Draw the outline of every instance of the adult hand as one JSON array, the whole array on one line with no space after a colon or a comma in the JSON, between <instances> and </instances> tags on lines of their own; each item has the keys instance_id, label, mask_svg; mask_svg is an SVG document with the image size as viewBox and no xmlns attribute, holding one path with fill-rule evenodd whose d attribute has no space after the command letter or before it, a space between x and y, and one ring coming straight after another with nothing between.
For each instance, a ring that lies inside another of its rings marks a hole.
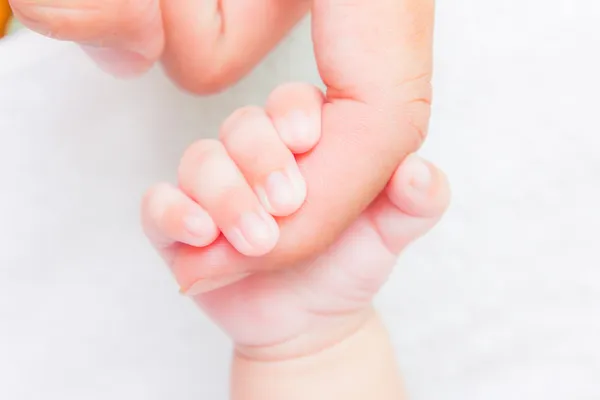
<instances>
[{"instance_id":1,"label":"adult hand","mask_svg":"<svg viewBox=\"0 0 600 400\"><path fill-rule=\"evenodd\" d=\"M314 150L298 160L308 187L307 201L297 214L279 220L281 233L278 246L260 262L263 268L274 269L321 253L335 241L381 192L404 157L418 148L426 134L430 111L432 62L432 40L434 0L313 0L313 37L317 61L321 76L328 89L322 112L322 140ZM311 4L297 0L255 0L251 2L207 0L198 1L171 0L160 3L156 0L11 0L17 16L28 26L42 33L92 46L97 60L113 59L112 67L128 65L127 72L140 72L160 58L173 79L187 89L198 92L211 92L227 86L248 71L302 16ZM219 263L228 261L225 255Z\"/></svg>"},{"instance_id":2,"label":"adult hand","mask_svg":"<svg viewBox=\"0 0 600 400\"><path fill-rule=\"evenodd\" d=\"M198 93L212 93L226 88L244 75L265 56L306 13L310 7L310 0L165 0L10 0L14 13L23 24L37 32L57 39L77 42L105 70L119 76L131 76L143 73L159 60L163 63L166 70L176 83L187 90Z\"/></svg>"}]
</instances>

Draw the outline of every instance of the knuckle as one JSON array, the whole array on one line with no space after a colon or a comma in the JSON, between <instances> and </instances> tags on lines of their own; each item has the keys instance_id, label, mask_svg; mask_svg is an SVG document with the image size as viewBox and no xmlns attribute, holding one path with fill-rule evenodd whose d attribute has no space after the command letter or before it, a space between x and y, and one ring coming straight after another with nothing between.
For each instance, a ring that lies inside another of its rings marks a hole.
<instances>
[{"instance_id":1,"label":"knuckle","mask_svg":"<svg viewBox=\"0 0 600 400\"><path fill-rule=\"evenodd\" d=\"M148 189L142 198L141 211L141 215L142 227L147 236L157 229L162 229L162 220L169 203L169 194L173 192L173 188L168 183L159 183Z\"/></svg>"},{"instance_id":2,"label":"knuckle","mask_svg":"<svg viewBox=\"0 0 600 400\"><path fill-rule=\"evenodd\" d=\"M187 183L191 182L196 172L205 160L215 154L225 152L221 142L215 139L203 139L194 143L186 149L183 155L182 155L178 169L178 178L181 185L185 187Z\"/></svg>"},{"instance_id":3,"label":"knuckle","mask_svg":"<svg viewBox=\"0 0 600 400\"><path fill-rule=\"evenodd\" d=\"M251 106L242 108L233 113L228 120L224 123L220 132L220 140L229 155L236 161L246 160L245 164L251 164L260 163L259 154L265 154L261 150L265 143L264 137L267 133L263 131L256 135L253 133L255 128L262 127L262 124L257 124L263 117L267 122L268 120L263 110L258 107ZM250 163L249 160L255 160Z\"/></svg>"},{"instance_id":4,"label":"knuckle","mask_svg":"<svg viewBox=\"0 0 600 400\"><path fill-rule=\"evenodd\" d=\"M156 211L160 203L161 194L165 191L170 187L165 183L161 183L153 186L146 191L142 198L142 210L144 214L152 218L156 216Z\"/></svg>"},{"instance_id":5,"label":"knuckle","mask_svg":"<svg viewBox=\"0 0 600 400\"><path fill-rule=\"evenodd\" d=\"M256 118L265 115L263 110L259 107L255 106L245 106L236 110L223 122L219 131L219 137L224 143L225 147L228 147L233 144L239 139L244 137L243 130L238 128L249 120L251 118Z\"/></svg>"},{"instance_id":6,"label":"knuckle","mask_svg":"<svg viewBox=\"0 0 600 400\"><path fill-rule=\"evenodd\" d=\"M247 179L257 179L261 176L295 161L293 155L281 139L270 118L261 107L250 106L236 110L221 128L220 138L227 153Z\"/></svg>"}]
</instances>

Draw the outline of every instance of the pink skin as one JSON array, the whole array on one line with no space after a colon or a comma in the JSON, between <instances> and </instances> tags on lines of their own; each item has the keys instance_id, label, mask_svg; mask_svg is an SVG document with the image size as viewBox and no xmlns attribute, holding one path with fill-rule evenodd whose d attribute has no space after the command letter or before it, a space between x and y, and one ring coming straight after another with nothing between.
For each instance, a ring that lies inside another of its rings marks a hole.
<instances>
[{"instance_id":1,"label":"pink skin","mask_svg":"<svg viewBox=\"0 0 600 400\"><path fill-rule=\"evenodd\" d=\"M312 7L313 39L318 67L327 91L320 113L323 134L318 147L296 159L308 191L302 208L287 217L277 219L279 238L271 252L252 267L258 270L275 270L310 259L326 250L380 194L403 159L418 149L427 131L431 99L433 0L255 0L250 2L237 0L104 0L10 0L16 14L26 25L41 33L60 39L80 42L107 70L126 75L139 74L160 60L176 84L196 93L210 93L224 89L246 74L289 30ZM239 264L238 255L230 246L221 246L221 250L210 253L210 259L203 259L197 251L186 255L194 258L197 265L211 266L220 271ZM230 226L233 222L219 212L218 224ZM286 137L283 126L274 121L282 139ZM296 148L283 140L295 154L307 148ZM208 271L198 272L198 278L207 276ZM248 197L248 190L243 190L239 195ZM284 209L278 215L288 214L290 210Z\"/></svg>"},{"instance_id":2,"label":"pink skin","mask_svg":"<svg viewBox=\"0 0 600 400\"><path fill-rule=\"evenodd\" d=\"M182 157L179 169L179 189L161 183L150 190L144 201L145 230L176 268L185 270L182 286L186 287L199 279L248 272L252 269L249 264L231 263L228 257L253 256L264 256L275 247L279 238L279 228L273 216L283 217L293 214L302 206L307 196L306 184L294 157L311 150L320 139L320 119L324 98L317 88L303 84L287 84L276 89L271 95L264 110L256 107L245 107L234 112L223 124L220 131L220 140L201 140L191 145ZM222 240L227 246L213 246L213 251L202 247L212 243L221 232L228 240ZM197 260L185 261L190 257L213 257L215 263L202 263ZM161 230L166 230L170 239L165 242ZM225 258L220 253L223 249Z\"/></svg>"},{"instance_id":3,"label":"pink skin","mask_svg":"<svg viewBox=\"0 0 600 400\"><path fill-rule=\"evenodd\" d=\"M274 350L266 352L268 357L295 357L299 347L301 352L314 352L316 348L327 347L340 336L344 337L362 321L363 314L391 272L401 251L414 240L427 232L439 219L449 200L449 191L443 173L412 154L397 170L386 190L374 204L365 211L328 251L313 261L280 271L257 273L226 287L192 296L195 302L227 332L242 351L257 357L265 357L264 347L278 346ZM291 343L289 348L283 349L282 344ZM261 348L261 354L257 355L255 347Z\"/></svg>"},{"instance_id":4,"label":"pink skin","mask_svg":"<svg viewBox=\"0 0 600 400\"><path fill-rule=\"evenodd\" d=\"M303 114L318 118L323 100L314 87L298 84L277 88L268 103L266 112L253 108L235 112L222 127L223 144L208 139L191 146L183 157L179 189L163 183L148 191L143 203L142 217L146 233L170 266L183 291L194 299L233 339L243 351L254 354L255 349L295 342L294 351L313 351L316 347L327 346L339 335L345 335L359 324L372 299L390 273L400 252L411 242L432 228L444 212L449 200L449 189L445 177L438 169L414 155L409 156L397 169L381 194L338 239L326 252L308 262L296 264L283 270L256 272L279 236L275 229L271 241L239 243L237 237L229 233L239 217L250 209L262 208L263 216L270 217L260 198L260 193L251 191L257 179L282 166L289 167L290 149L300 149L304 152L316 146L320 136L320 124L301 125L303 134L298 134L285 116ZM224 167L206 168L226 163L240 166L235 182L223 174ZM267 141L255 144L247 138L260 138L264 132L272 132ZM270 357L293 356L278 348ZM266 152L274 163L257 162ZM293 212L301 206L302 202L289 205L287 212ZM223 254L228 254L228 263L220 264ZM245 148L245 151L228 151L233 148Z\"/></svg>"}]
</instances>

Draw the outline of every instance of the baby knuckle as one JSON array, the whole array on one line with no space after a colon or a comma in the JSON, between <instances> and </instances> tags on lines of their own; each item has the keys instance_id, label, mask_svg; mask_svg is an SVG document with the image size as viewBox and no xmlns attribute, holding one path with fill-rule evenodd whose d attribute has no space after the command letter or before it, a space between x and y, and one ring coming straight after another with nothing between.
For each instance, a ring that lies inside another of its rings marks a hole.
<instances>
[{"instance_id":1,"label":"baby knuckle","mask_svg":"<svg viewBox=\"0 0 600 400\"><path fill-rule=\"evenodd\" d=\"M156 216L160 214L160 209L162 204L161 199L164 197L163 194L166 191L170 189L169 185L165 183L160 183L154 185L146 191L142 198L142 210L144 214L152 218L158 217Z\"/></svg>"},{"instance_id":2,"label":"baby knuckle","mask_svg":"<svg viewBox=\"0 0 600 400\"><path fill-rule=\"evenodd\" d=\"M239 127L250 118L259 118L265 115L264 111L260 107L254 106L245 106L234 111L223 123L219 131L219 138L224 142L225 148L235 144L239 140L244 139L245 135L243 131Z\"/></svg>"},{"instance_id":3,"label":"baby knuckle","mask_svg":"<svg viewBox=\"0 0 600 400\"><path fill-rule=\"evenodd\" d=\"M178 169L178 173L179 181L183 184L189 180L191 176L193 176L200 166L207 158L212 156L215 154L224 152L223 145L217 139L203 139L194 143L186 149L181 158Z\"/></svg>"}]
</instances>

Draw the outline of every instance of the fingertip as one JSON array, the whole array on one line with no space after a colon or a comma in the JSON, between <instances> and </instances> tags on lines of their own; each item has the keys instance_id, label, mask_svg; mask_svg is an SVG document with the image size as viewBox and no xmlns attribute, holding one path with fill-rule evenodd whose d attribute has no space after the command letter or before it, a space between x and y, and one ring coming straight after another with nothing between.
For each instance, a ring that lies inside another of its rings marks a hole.
<instances>
[{"instance_id":1,"label":"fingertip","mask_svg":"<svg viewBox=\"0 0 600 400\"><path fill-rule=\"evenodd\" d=\"M291 215L301 207L306 197L306 184L293 154L281 139L272 121L262 108L250 107L244 107L234 112L221 126L219 137L229 156L237 166L247 182L253 189L262 205L271 215L281 217Z\"/></svg>"},{"instance_id":2,"label":"fingertip","mask_svg":"<svg viewBox=\"0 0 600 400\"><path fill-rule=\"evenodd\" d=\"M300 110L293 110L286 115L275 120L274 123L281 139L294 154L303 154L309 151L318 143L321 134L320 125L320 119L318 115L314 114L309 114Z\"/></svg>"},{"instance_id":3,"label":"fingertip","mask_svg":"<svg viewBox=\"0 0 600 400\"><path fill-rule=\"evenodd\" d=\"M188 207L182 214L181 221L177 215L171 223L173 224L172 231L181 231L182 242L195 247L204 247L209 245L214 242L220 233L219 229L209 214L202 208L195 204Z\"/></svg>"},{"instance_id":4,"label":"fingertip","mask_svg":"<svg viewBox=\"0 0 600 400\"><path fill-rule=\"evenodd\" d=\"M415 217L432 218L441 216L449 205L450 197L450 189L447 177L443 172L434 165L415 154L411 154L403 161L394 174L386 190L390 201L397 207L407 214Z\"/></svg>"},{"instance_id":5,"label":"fingertip","mask_svg":"<svg viewBox=\"0 0 600 400\"><path fill-rule=\"evenodd\" d=\"M295 162L282 170L271 173L266 180L264 186L256 186L255 191L263 206L272 215L278 217L287 217L298 211L305 201L307 194L307 188L306 183L296 163Z\"/></svg>"},{"instance_id":6,"label":"fingertip","mask_svg":"<svg viewBox=\"0 0 600 400\"><path fill-rule=\"evenodd\" d=\"M287 83L276 88L271 94L267 102L266 109L281 139L294 154L303 154L315 147L321 138L321 110L324 103L324 96L318 88L312 85L301 83Z\"/></svg>"},{"instance_id":7,"label":"fingertip","mask_svg":"<svg viewBox=\"0 0 600 400\"><path fill-rule=\"evenodd\" d=\"M252 212L247 212L240 215L235 225L223 229L224 235L233 247L242 254L249 257L260 257L270 252L277 244L279 237L279 228L274 218L263 209L259 209Z\"/></svg>"},{"instance_id":8,"label":"fingertip","mask_svg":"<svg viewBox=\"0 0 600 400\"><path fill-rule=\"evenodd\" d=\"M180 242L195 247L204 247L214 242L220 233L214 221L207 212L178 189L168 184L162 183L151 188L145 195L142 202L142 219L145 233L157 247L163 247L176 242Z\"/></svg>"}]
</instances>

